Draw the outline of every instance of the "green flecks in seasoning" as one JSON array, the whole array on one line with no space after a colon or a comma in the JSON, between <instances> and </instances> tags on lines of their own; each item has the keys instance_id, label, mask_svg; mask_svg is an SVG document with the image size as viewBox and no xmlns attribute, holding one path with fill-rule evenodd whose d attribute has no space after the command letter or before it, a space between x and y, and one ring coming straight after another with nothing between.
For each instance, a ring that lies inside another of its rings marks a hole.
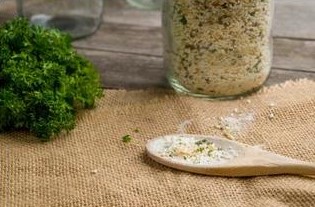
<instances>
[{"instance_id":1,"label":"green flecks in seasoning","mask_svg":"<svg viewBox=\"0 0 315 207\"><path fill-rule=\"evenodd\" d=\"M205 139L201 139L203 140L200 140L194 143L197 145L198 146L199 146L205 143L207 143L207 140Z\"/></svg>"},{"instance_id":2,"label":"green flecks in seasoning","mask_svg":"<svg viewBox=\"0 0 315 207\"><path fill-rule=\"evenodd\" d=\"M122 141L125 143L127 143L131 142L132 138L130 135L126 135L122 137Z\"/></svg>"},{"instance_id":3,"label":"green flecks in seasoning","mask_svg":"<svg viewBox=\"0 0 315 207\"><path fill-rule=\"evenodd\" d=\"M188 24L187 23L187 20L185 16L183 15L180 20L180 22L184 25Z\"/></svg>"}]
</instances>

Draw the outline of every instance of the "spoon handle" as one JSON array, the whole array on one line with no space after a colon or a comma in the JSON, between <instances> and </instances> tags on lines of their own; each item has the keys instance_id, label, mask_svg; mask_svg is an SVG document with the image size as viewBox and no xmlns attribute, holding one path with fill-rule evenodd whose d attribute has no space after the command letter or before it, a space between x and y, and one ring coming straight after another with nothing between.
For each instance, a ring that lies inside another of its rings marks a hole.
<instances>
[{"instance_id":1,"label":"spoon handle","mask_svg":"<svg viewBox=\"0 0 315 207\"><path fill-rule=\"evenodd\" d=\"M248 175L251 173L258 175L293 174L302 175L315 175L315 163L307 162L294 159L262 150L252 149L254 148L248 148L246 152L246 158L242 159L238 165L242 171L245 167L248 171Z\"/></svg>"},{"instance_id":2,"label":"spoon handle","mask_svg":"<svg viewBox=\"0 0 315 207\"><path fill-rule=\"evenodd\" d=\"M284 168L283 169L283 172L285 172L289 174L309 175L315 175L315 164L310 163L306 163L303 162L294 164L296 163L288 164L280 167Z\"/></svg>"},{"instance_id":3,"label":"spoon handle","mask_svg":"<svg viewBox=\"0 0 315 207\"><path fill-rule=\"evenodd\" d=\"M213 174L213 175L242 177L243 176L251 176L274 175L286 174L305 175L315 175L315 163L307 162L302 161L290 158L267 151L263 150L259 150L255 148L250 147L244 149L245 154L227 164L217 167L210 167L206 172L208 175Z\"/></svg>"}]
</instances>

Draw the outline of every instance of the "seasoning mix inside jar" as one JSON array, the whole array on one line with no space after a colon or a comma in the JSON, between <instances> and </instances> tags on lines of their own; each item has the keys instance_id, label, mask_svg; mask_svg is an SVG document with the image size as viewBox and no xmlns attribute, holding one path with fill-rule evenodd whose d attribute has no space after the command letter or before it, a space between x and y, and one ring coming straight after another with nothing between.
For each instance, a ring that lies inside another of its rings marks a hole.
<instances>
[{"instance_id":1,"label":"seasoning mix inside jar","mask_svg":"<svg viewBox=\"0 0 315 207\"><path fill-rule=\"evenodd\" d=\"M250 93L257 90L261 87L268 77L271 69L272 55L272 39L271 34L273 10L273 0L166 0L163 6L164 60L165 67L168 71L168 78L171 85L176 91L199 97L216 98L231 98Z\"/></svg>"}]
</instances>

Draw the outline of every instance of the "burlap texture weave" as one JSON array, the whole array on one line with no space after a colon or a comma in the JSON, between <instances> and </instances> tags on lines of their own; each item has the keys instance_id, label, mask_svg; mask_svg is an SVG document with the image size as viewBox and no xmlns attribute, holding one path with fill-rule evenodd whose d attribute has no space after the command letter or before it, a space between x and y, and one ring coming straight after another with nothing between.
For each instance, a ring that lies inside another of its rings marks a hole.
<instances>
[{"instance_id":1,"label":"burlap texture weave","mask_svg":"<svg viewBox=\"0 0 315 207\"><path fill-rule=\"evenodd\" d=\"M304 80L297 82L292 82L266 89L259 93L241 100L215 102L179 96L170 91L136 91L132 92L109 90L96 109L80 114L76 129L67 135L63 135L47 143L42 143L27 133L17 132L0 135L0 206L8 207L23 206L53 206L57 207L68 206L158 206L191 206L222 207L245 206L281 207L288 206L297 207L301 206L315 207L315 178L285 175L279 176L244 178L223 178L198 175L174 170L156 163L148 158L144 152L146 141L156 136L175 133L180 129L187 133L210 134L225 136L222 130L217 127L218 121L233 115L236 117L250 114L251 118L246 120L234 135L235 140L253 145L262 145L268 150L302 160L315 162L315 82ZM121 137L129 133L133 138L130 143L123 143Z\"/></svg>"}]
</instances>

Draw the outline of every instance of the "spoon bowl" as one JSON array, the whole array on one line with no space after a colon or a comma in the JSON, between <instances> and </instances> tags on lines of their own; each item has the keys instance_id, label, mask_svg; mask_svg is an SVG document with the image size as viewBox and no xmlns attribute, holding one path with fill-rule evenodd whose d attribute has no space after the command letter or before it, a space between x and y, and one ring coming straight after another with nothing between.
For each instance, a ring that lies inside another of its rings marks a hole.
<instances>
[{"instance_id":1,"label":"spoon bowl","mask_svg":"<svg viewBox=\"0 0 315 207\"><path fill-rule=\"evenodd\" d=\"M183 134L178 134L174 135L168 135L156 138L149 141L146 146L146 150L149 157L159 163L167 166L173 168L189 172L207 175L235 177L257 176L266 175L288 174L311 175L315 175L315 164L294 159L277 154L238 142L214 136Z\"/></svg>"}]
</instances>

